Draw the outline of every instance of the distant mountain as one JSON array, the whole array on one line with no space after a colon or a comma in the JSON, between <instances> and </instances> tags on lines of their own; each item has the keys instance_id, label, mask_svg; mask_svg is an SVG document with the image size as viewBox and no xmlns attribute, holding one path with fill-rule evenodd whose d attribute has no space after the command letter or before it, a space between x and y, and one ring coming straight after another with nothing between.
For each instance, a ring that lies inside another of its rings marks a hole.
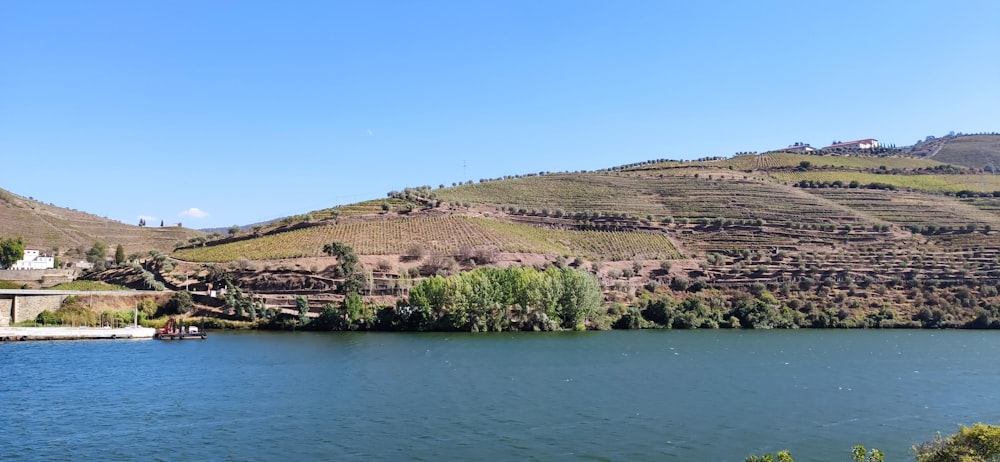
<instances>
[{"instance_id":1,"label":"distant mountain","mask_svg":"<svg viewBox=\"0 0 1000 462\"><path fill-rule=\"evenodd\" d=\"M80 256L96 242L104 242L112 255L116 245L121 244L127 253L143 252L151 250L169 251L173 249L176 242L203 235L200 231L178 227L140 227L122 223L83 212L47 204L0 189L0 237L24 237L27 246L48 252L58 249L61 255L73 258Z\"/></svg>"},{"instance_id":2,"label":"distant mountain","mask_svg":"<svg viewBox=\"0 0 1000 462\"><path fill-rule=\"evenodd\" d=\"M916 144L909 149L914 155L926 157L936 161L978 169L985 169L1000 174L1000 134L983 134L979 135L956 135L930 139Z\"/></svg>"}]
</instances>

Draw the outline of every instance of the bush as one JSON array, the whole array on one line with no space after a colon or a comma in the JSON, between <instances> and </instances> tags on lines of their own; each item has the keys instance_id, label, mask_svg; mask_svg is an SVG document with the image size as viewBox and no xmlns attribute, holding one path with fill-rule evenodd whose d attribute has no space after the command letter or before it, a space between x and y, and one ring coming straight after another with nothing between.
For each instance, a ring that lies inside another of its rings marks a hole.
<instances>
[{"instance_id":1,"label":"bush","mask_svg":"<svg viewBox=\"0 0 1000 462\"><path fill-rule=\"evenodd\" d=\"M167 303L163 306L163 314L171 315L176 314L184 314L190 311L194 305L192 295L187 291L180 291L174 293L174 294Z\"/></svg>"},{"instance_id":2,"label":"bush","mask_svg":"<svg viewBox=\"0 0 1000 462\"><path fill-rule=\"evenodd\" d=\"M986 425L979 423L969 427L962 426L958 433L944 438L939 435L933 440L914 447L915 457L918 462L984 461L994 461L1000 459L1000 426Z\"/></svg>"},{"instance_id":3,"label":"bush","mask_svg":"<svg viewBox=\"0 0 1000 462\"><path fill-rule=\"evenodd\" d=\"M43 310L36 318L36 323L44 325L53 325L61 323L61 319L54 313L48 310Z\"/></svg>"},{"instance_id":4,"label":"bush","mask_svg":"<svg viewBox=\"0 0 1000 462\"><path fill-rule=\"evenodd\" d=\"M158 311L159 307L153 299L149 298L144 298L138 302L137 306L139 311L144 314L148 317L152 317Z\"/></svg>"}]
</instances>

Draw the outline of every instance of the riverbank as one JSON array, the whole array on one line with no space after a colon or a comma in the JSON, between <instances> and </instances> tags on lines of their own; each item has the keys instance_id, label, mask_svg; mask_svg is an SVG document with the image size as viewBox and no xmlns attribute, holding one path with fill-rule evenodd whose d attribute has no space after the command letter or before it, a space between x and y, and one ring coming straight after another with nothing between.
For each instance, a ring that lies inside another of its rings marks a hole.
<instances>
[{"instance_id":1,"label":"riverbank","mask_svg":"<svg viewBox=\"0 0 1000 462\"><path fill-rule=\"evenodd\" d=\"M48 340L74 340L97 339L152 339L156 329L143 327L112 328L66 327L0 327L0 342L9 341Z\"/></svg>"}]
</instances>

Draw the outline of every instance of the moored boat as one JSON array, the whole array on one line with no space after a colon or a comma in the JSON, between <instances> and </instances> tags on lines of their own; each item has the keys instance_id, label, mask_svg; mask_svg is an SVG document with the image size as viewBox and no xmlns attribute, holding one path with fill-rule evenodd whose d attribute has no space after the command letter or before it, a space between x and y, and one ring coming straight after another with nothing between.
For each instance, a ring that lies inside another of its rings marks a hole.
<instances>
[{"instance_id":1,"label":"moored boat","mask_svg":"<svg viewBox=\"0 0 1000 462\"><path fill-rule=\"evenodd\" d=\"M176 323L174 318L169 318L163 328L158 329L154 337L155 339L164 340L201 340L206 339L207 335L203 329L196 326L186 326Z\"/></svg>"}]
</instances>

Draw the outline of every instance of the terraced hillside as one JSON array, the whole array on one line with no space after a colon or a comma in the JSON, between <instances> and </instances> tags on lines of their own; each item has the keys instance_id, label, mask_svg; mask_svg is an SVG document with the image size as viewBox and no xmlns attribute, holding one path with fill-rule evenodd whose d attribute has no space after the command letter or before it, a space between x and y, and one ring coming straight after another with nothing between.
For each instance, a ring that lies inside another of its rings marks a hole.
<instances>
[{"instance_id":1,"label":"terraced hillside","mask_svg":"<svg viewBox=\"0 0 1000 462\"><path fill-rule=\"evenodd\" d=\"M913 155L922 156L936 161L978 169L986 169L1000 174L1000 134L989 134L946 136L925 141L917 144L910 148Z\"/></svg>"},{"instance_id":2,"label":"terraced hillside","mask_svg":"<svg viewBox=\"0 0 1000 462\"><path fill-rule=\"evenodd\" d=\"M206 247L187 248L176 251L173 256L183 260L202 262L229 262L243 259L263 260L322 256L323 246L331 242L344 242L363 255L404 255L415 245L419 245L429 252L438 254L457 255L465 248L489 250L499 252L580 256L592 259L662 259L677 258L677 252L669 240L662 234L633 232L568 230L544 228L480 218L458 217L423 217L407 219L350 221L342 223L310 227L269 235L259 238Z\"/></svg>"},{"instance_id":3,"label":"terraced hillside","mask_svg":"<svg viewBox=\"0 0 1000 462\"><path fill-rule=\"evenodd\" d=\"M103 242L112 249L120 243L128 253L141 252L152 250L168 251L172 249L177 241L183 241L203 233L190 229L174 227L141 227L124 224L89 214L42 203L0 189L0 236L22 236L28 246L50 251L58 248L63 255L72 254L78 249L88 249L96 242Z\"/></svg>"},{"instance_id":4,"label":"terraced hillside","mask_svg":"<svg viewBox=\"0 0 1000 462\"><path fill-rule=\"evenodd\" d=\"M594 172L532 174L438 188L420 187L391 192L385 199L315 211L239 235L205 242L197 240L170 253L174 261L157 260L163 281L174 286L207 288L229 277L245 290L282 295L281 309L292 310L290 294L309 294L313 305L331 303L348 283L365 288L365 294L391 304L426 277L487 265L570 266L595 273L608 301L638 306L658 297L697 298L712 309L737 313L736 302L750 292L758 296L770 290L780 296L780 314L761 325L810 326L1000 326L1000 176L929 159L903 157L894 155L808 155L773 153L696 161L651 161ZM351 282L323 248L334 242L346 243L360 255L363 280ZM620 321L629 317L617 307L612 317Z\"/></svg>"},{"instance_id":5,"label":"terraced hillside","mask_svg":"<svg viewBox=\"0 0 1000 462\"><path fill-rule=\"evenodd\" d=\"M591 260L619 261L678 258L674 247L699 260L711 254L776 251L795 253L861 248L910 248L914 251L963 252L972 247L997 247L994 230L1000 229L1000 199L987 194L976 197L959 197L939 192L960 179L976 181L984 178L934 161L908 158L797 155L780 153L700 162L653 162L629 169L584 173L535 175L436 189L418 188L392 198L309 214L315 225L238 242L179 250L175 257L199 262L312 257L321 255L322 246L332 241L347 242L364 255L401 255L417 243L438 254L457 255L463 247L490 248L500 252L532 253L582 257Z\"/></svg>"}]
</instances>

